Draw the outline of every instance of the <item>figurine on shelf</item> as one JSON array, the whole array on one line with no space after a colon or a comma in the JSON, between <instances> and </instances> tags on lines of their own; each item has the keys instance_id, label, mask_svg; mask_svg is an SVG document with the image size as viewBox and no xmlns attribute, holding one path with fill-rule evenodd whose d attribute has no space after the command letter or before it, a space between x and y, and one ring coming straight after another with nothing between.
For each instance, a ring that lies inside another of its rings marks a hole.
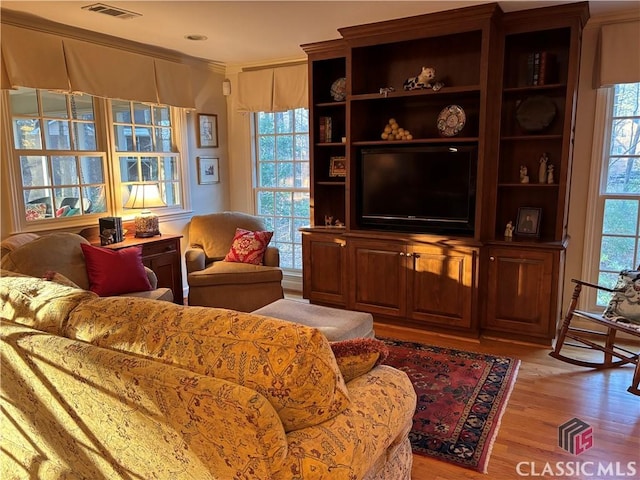
<instances>
[{"instance_id":1,"label":"figurine on shelf","mask_svg":"<svg viewBox=\"0 0 640 480\"><path fill-rule=\"evenodd\" d=\"M505 228L504 237L507 239L511 239L513 236L513 232L514 228L513 223L512 221L509 221L506 226Z\"/></svg>"},{"instance_id":2,"label":"figurine on shelf","mask_svg":"<svg viewBox=\"0 0 640 480\"><path fill-rule=\"evenodd\" d=\"M339 227L343 227L344 225L344 223L338 219L336 219L335 224L335 226Z\"/></svg>"},{"instance_id":3,"label":"figurine on shelf","mask_svg":"<svg viewBox=\"0 0 640 480\"><path fill-rule=\"evenodd\" d=\"M538 183L547 183L547 164L549 159L547 153L545 153L547 152L543 153L539 160L539 174Z\"/></svg>"},{"instance_id":4,"label":"figurine on shelf","mask_svg":"<svg viewBox=\"0 0 640 480\"><path fill-rule=\"evenodd\" d=\"M408 78L403 85L403 89L407 91L413 90L430 88L437 92L445 85L441 82L435 82L436 70L432 67L422 67L421 72L417 76Z\"/></svg>"},{"instance_id":5,"label":"figurine on shelf","mask_svg":"<svg viewBox=\"0 0 640 480\"><path fill-rule=\"evenodd\" d=\"M333 216L327 215L326 214L324 218L325 224L325 226L331 226L333 222Z\"/></svg>"},{"instance_id":6,"label":"figurine on shelf","mask_svg":"<svg viewBox=\"0 0 640 480\"><path fill-rule=\"evenodd\" d=\"M549 164L547 167L547 184L553 184L554 182L554 168L553 164Z\"/></svg>"},{"instance_id":7,"label":"figurine on shelf","mask_svg":"<svg viewBox=\"0 0 640 480\"><path fill-rule=\"evenodd\" d=\"M528 170L526 166L522 165L520 167L520 183L521 183L525 184L530 182L529 181Z\"/></svg>"}]
</instances>

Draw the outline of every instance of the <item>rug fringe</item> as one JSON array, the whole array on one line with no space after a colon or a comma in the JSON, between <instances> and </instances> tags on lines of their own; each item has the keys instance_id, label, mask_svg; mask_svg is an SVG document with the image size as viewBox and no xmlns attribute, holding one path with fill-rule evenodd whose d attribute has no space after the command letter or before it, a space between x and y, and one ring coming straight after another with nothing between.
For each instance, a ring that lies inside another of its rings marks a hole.
<instances>
[{"instance_id":1,"label":"rug fringe","mask_svg":"<svg viewBox=\"0 0 640 480\"><path fill-rule=\"evenodd\" d=\"M488 474L488 468L489 460L491 456L494 444L497 437L503 416L506 411L506 408L502 409L499 409L498 418L495 420L488 446L482 459L479 471L484 474ZM513 358L514 361L511 367L510 376L510 380L508 388L504 392L501 404L506 404L508 401L516 384L517 376L521 363L521 359Z\"/></svg>"}]
</instances>

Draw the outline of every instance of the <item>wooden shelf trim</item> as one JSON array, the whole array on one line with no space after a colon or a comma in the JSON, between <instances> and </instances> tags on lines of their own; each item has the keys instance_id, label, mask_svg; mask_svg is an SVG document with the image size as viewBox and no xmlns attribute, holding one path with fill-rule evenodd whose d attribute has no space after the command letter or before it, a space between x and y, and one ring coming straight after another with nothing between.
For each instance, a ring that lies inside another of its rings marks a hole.
<instances>
[{"instance_id":1,"label":"wooden shelf trim","mask_svg":"<svg viewBox=\"0 0 640 480\"><path fill-rule=\"evenodd\" d=\"M357 94L348 96L347 99L352 101L369 100L383 100L392 98L409 97L435 95L440 96L457 95L465 93L480 93L480 85L472 85L468 86L444 87L437 92L431 89L409 90L411 91L399 90L385 94L381 93L377 93Z\"/></svg>"},{"instance_id":2,"label":"wooden shelf trim","mask_svg":"<svg viewBox=\"0 0 640 480\"><path fill-rule=\"evenodd\" d=\"M424 138L409 140L387 140L365 141L358 141L352 142L352 145L357 146L368 146L391 145L418 144L437 144L444 143L448 144L461 143L475 143L479 141L478 137L443 137L441 138Z\"/></svg>"},{"instance_id":3,"label":"wooden shelf trim","mask_svg":"<svg viewBox=\"0 0 640 480\"><path fill-rule=\"evenodd\" d=\"M565 83L555 83L557 84L536 85L532 85L512 87L507 87L503 89L504 94L517 93L530 93L543 91L556 90L565 90L567 86Z\"/></svg>"},{"instance_id":4,"label":"wooden shelf trim","mask_svg":"<svg viewBox=\"0 0 640 480\"><path fill-rule=\"evenodd\" d=\"M562 140L563 136L560 134L555 135L543 134L530 134L528 135L505 136L501 137L501 141L525 141L529 140L533 141L546 140Z\"/></svg>"}]
</instances>

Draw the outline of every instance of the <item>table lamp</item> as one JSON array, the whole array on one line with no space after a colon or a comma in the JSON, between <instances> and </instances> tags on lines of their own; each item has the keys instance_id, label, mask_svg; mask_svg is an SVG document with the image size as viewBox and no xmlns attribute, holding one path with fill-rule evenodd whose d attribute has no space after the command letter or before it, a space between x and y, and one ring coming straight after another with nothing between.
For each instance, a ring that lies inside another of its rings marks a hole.
<instances>
[{"instance_id":1,"label":"table lamp","mask_svg":"<svg viewBox=\"0 0 640 480\"><path fill-rule=\"evenodd\" d=\"M160 195L158 184L139 183L132 185L130 195L124 207L130 209L141 209L141 212L134 218L135 228L135 237L152 237L160 234L158 217L148 209L154 207L162 207L166 206Z\"/></svg>"}]
</instances>

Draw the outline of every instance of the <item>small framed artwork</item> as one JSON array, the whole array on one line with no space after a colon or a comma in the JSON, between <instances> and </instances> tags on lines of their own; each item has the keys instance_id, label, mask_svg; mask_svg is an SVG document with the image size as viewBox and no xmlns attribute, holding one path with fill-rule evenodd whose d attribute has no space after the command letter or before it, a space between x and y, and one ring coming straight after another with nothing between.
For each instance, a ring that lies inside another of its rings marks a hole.
<instances>
[{"instance_id":1,"label":"small framed artwork","mask_svg":"<svg viewBox=\"0 0 640 480\"><path fill-rule=\"evenodd\" d=\"M346 158L343 156L335 156L330 158L330 168L329 177L346 177Z\"/></svg>"},{"instance_id":2,"label":"small framed artwork","mask_svg":"<svg viewBox=\"0 0 640 480\"><path fill-rule=\"evenodd\" d=\"M518 214L515 232L518 235L533 236L538 237L540 233L540 224L542 209L534 207L520 207L518 210Z\"/></svg>"},{"instance_id":3,"label":"small framed artwork","mask_svg":"<svg viewBox=\"0 0 640 480\"><path fill-rule=\"evenodd\" d=\"M214 147L218 147L218 134L217 115L213 114L198 114L198 148Z\"/></svg>"},{"instance_id":4,"label":"small framed artwork","mask_svg":"<svg viewBox=\"0 0 640 480\"><path fill-rule=\"evenodd\" d=\"M219 183L220 179L219 174L219 159L212 157L197 157L198 179L198 184L210 184Z\"/></svg>"}]
</instances>

